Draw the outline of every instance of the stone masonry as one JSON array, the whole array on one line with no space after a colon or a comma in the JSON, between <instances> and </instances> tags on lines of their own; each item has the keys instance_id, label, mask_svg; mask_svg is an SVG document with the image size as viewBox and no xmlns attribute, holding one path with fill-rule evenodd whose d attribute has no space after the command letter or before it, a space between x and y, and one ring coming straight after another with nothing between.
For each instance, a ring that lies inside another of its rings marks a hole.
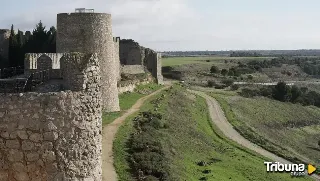
<instances>
[{"instance_id":1,"label":"stone masonry","mask_svg":"<svg viewBox=\"0 0 320 181\"><path fill-rule=\"evenodd\" d=\"M0 94L0 140L0 181L31 181L54 180L58 181L67 180L90 180L95 181L101 180L101 159L102 103L100 88L100 71L99 62L96 54L87 54L74 53L65 55L62 59L62 66L69 69L63 69L63 77L70 90L63 92L48 93Z\"/></svg>"},{"instance_id":2,"label":"stone masonry","mask_svg":"<svg viewBox=\"0 0 320 181\"><path fill-rule=\"evenodd\" d=\"M114 43L112 33L111 15L104 13L70 13L72 14L63 13L57 15L57 53L74 52L97 53L101 68L102 86L101 91L102 89L103 104L104 110L108 112L118 111L120 110L117 87L117 81L119 74L119 67L118 62L115 62L114 55Z\"/></svg>"},{"instance_id":3,"label":"stone masonry","mask_svg":"<svg viewBox=\"0 0 320 181\"><path fill-rule=\"evenodd\" d=\"M139 43L138 43L133 40L130 40L124 39L120 41L120 60L121 64L126 65L143 65L144 53L144 48L139 45Z\"/></svg>"},{"instance_id":4,"label":"stone masonry","mask_svg":"<svg viewBox=\"0 0 320 181\"><path fill-rule=\"evenodd\" d=\"M50 77L53 78L61 78L60 63L60 59L62 58L63 54L61 53L28 53L25 55L24 66L24 73L27 78L31 73L42 71L45 70L49 70L50 72Z\"/></svg>"},{"instance_id":5,"label":"stone masonry","mask_svg":"<svg viewBox=\"0 0 320 181\"><path fill-rule=\"evenodd\" d=\"M163 81L161 70L161 55L154 51L143 47L131 40L121 42L119 37L113 39L112 34L111 14L102 13L64 13L57 16L57 53L28 53L25 57L25 77L32 78L31 73L49 71L50 80L60 89L51 89L51 84L44 82L43 88L49 87L51 91L41 91L34 89L39 92L0 94L0 181L102 181L102 162L101 158L102 150L102 111L111 112L120 110L118 92L134 90L135 85L149 82L153 80L147 72L151 73L161 85ZM121 82L121 72L129 74L125 75L134 79L142 74L148 77L127 85L121 84L119 91L116 84ZM8 31L0 31L0 55L6 57L7 47Z\"/></svg>"},{"instance_id":6,"label":"stone masonry","mask_svg":"<svg viewBox=\"0 0 320 181\"><path fill-rule=\"evenodd\" d=\"M114 44L114 49L113 54L114 52L113 56L115 57L113 57L117 67L115 68L119 70L117 74L117 81L121 80L121 76L120 61L120 54L119 56L120 50L120 37L115 37L113 38Z\"/></svg>"},{"instance_id":7,"label":"stone masonry","mask_svg":"<svg viewBox=\"0 0 320 181\"><path fill-rule=\"evenodd\" d=\"M122 66L138 65L141 65L145 67L148 72L150 72L157 81L159 84L163 84L163 80L161 64L161 54L156 52L153 50L144 47L139 45L139 43L138 43L133 40L127 40L125 39L120 41L120 61ZM137 69L133 72L138 72L139 71L139 67L137 66ZM132 72L134 67L129 67L131 68ZM127 69L123 69L121 70L125 70Z\"/></svg>"}]
</instances>

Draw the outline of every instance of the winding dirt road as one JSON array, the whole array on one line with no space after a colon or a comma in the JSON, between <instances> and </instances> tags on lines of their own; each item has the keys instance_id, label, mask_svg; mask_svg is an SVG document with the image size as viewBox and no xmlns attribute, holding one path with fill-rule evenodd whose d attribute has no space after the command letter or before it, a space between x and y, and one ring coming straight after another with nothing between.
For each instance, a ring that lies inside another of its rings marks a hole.
<instances>
[{"instance_id":1,"label":"winding dirt road","mask_svg":"<svg viewBox=\"0 0 320 181\"><path fill-rule=\"evenodd\" d=\"M228 121L224 114L224 113L219 104L215 99L208 95L203 92L191 90L189 90L189 91L198 95L202 97L206 100L210 114L210 116L213 122L222 132L226 137L251 150L256 152L261 155L270 159L271 160L279 162L283 164L291 164L291 162L276 155L251 142L239 134ZM320 181L320 177L316 175L312 175L312 176L315 180Z\"/></svg>"},{"instance_id":2,"label":"winding dirt road","mask_svg":"<svg viewBox=\"0 0 320 181\"><path fill-rule=\"evenodd\" d=\"M103 146L102 151L102 180L105 181L117 181L117 175L114 167L113 156L113 142L118 129L123 123L126 119L126 118L135 113L136 113L147 99L157 94L163 90L171 86L169 85L166 86L146 96L141 98L128 110L120 117L114 120L114 121L103 128L103 138L102 142Z\"/></svg>"}]
</instances>

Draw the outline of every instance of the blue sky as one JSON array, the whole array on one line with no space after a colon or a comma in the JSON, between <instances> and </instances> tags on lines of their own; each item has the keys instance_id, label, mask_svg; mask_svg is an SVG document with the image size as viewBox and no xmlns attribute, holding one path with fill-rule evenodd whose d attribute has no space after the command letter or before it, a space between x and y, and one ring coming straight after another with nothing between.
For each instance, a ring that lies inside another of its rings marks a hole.
<instances>
[{"instance_id":1,"label":"blue sky","mask_svg":"<svg viewBox=\"0 0 320 181\"><path fill-rule=\"evenodd\" d=\"M113 18L113 32L114 36L118 36L135 39L143 45L160 51L167 50L224 50L269 49L320 49L320 1L314 0L206 0L57 0L53 1L41 0L16 0L2 2L2 9L0 12L0 29L9 28L12 23L17 28L24 30L31 30L40 19L45 25L49 26L56 25L56 13L71 12L78 7L94 8L96 12L102 12L111 13Z\"/></svg>"}]
</instances>

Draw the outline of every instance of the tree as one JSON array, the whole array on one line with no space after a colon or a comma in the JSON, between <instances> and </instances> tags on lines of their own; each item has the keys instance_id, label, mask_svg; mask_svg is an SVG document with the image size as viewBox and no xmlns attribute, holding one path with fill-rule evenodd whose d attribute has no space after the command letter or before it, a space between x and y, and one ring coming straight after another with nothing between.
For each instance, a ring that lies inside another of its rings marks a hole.
<instances>
[{"instance_id":1,"label":"tree","mask_svg":"<svg viewBox=\"0 0 320 181\"><path fill-rule=\"evenodd\" d=\"M9 40L9 66L12 66L13 67L18 65L17 56L17 47L18 43L16 38L17 38L15 33L14 31L14 27L12 24L11 29Z\"/></svg>"},{"instance_id":2,"label":"tree","mask_svg":"<svg viewBox=\"0 0 320 181\"><path fill-rule=\"evenodd\" d=\"M219 72L219 68L216 66L212 66L210 70L211 73L218 73Z\"/></svg>"},{"instance_id":3,"label":"tree","mask_svg":"<svg viewBox=\"0 0 320 181\"><path fill-rule=\"evenodd\" d=\"M290 100L291 98L290 88L291 87L287 86L285 82L279 82L275 87L273 93L273 95L274 99L284 102Z\"/></svg>"},{"instance_id":4,"label":"tree","mask_svg":"<svg viewBox=\"0 0 320 181\"><path fill-rule=\"evenodd\" d=\"M224 69L222 69L221 72L222 75L225 76L228 74L228 70Z\"/></svg>"},{"instance_id":5,"label":"tree","mask_svg":"<svg viewBox=\"0 0 320 181\"><path fill-rule=\"evenodd\" d=\"M35 50L32 52L37 53L46 53L47 47L47 43L48 37L47 30L46 32L45 27L41 21L40 19L40 22L37 24L35 30L34 28L32 35L33 33L32 39L33 47L31 47Z\"/></svg>"},{"instance_id":6,"label":"tree","mask_svg":"<svg viewBox=\"0 0 320 181\"><path fill-rule=\"evenodd\" d=\"M48 52L56 52L56 29L53 25L51 28L50 26L50 30L47 32L48 38Z\"/></svg>"},{"instance_id":7,"label":"tree","mask_svg":"<svg viewBox=\"0 0 320 181\"><path fill-rule=\"evenodd\" d=\"M36 25L36 26L32 33L32 35L29 31L28 34L26 31L26 36L24 36L22 31L18 30L18 34L15 34L13 24L11 27L11 31L9 41L9 66L15 67L16 66L23 66L24 62L24 57L25 53L55 53L56 51L56 28L52 26L49 31L45 31L45 27L41 21Z\"/></svg>"},{"instance_id":8,"label":"tree","mask_svg":"<svg viewBox=\"0 0 320 181\"><path fill-rule=\"evenodd\" d=\"M302 91L298 88L300 87L294 86L291 88L291 100L290 101L294 103L296 102L298 98L302 95Z\"/></svg>"}]
</instances>

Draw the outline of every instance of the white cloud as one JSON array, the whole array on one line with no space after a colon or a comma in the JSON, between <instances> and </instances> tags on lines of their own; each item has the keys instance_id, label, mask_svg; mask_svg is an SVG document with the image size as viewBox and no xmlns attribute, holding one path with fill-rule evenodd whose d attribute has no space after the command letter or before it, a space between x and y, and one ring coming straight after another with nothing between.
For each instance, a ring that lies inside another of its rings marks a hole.
<instances>
[{"instance_id":1,"label":"white cloud","mask_svg":"<svg viewBox=\"0 0 320 181\"><path fill-rule=\"evenodd\" d=\"M153 46L150 48L157 48L155 41L156 42L177 41L181 39L186 39L182 32L188 33L193 31L191 25L192 21L196 21L196 13L188 5L185 0L75 0L57 0L51 3L38 1L37 6L25 10L13 16L0 21L0 25L8 27L12 24L17 28L24 30L32 30L39 21L40 19L48 27L56 24L56 13L73 12L75 8L85 7L95 9L95 12L102 12L112 14L113 20L113 31L115 36L120 36L124 38L131 38L139 41L143 45L147 44Z\"/></svg>"},{"instance_id":2,"label":"white cloud","mask_svg":"<svg viewBox=\"0 0 320 181\"><path fill-rule=\"evenodd\" d=\"M295 8L288 10L282 9L288 5L283 4L278 7L269 5L269 1L263 1L259 2L246 0L240 2L236 0L210 2L203 0L198 0L200 7L195 7L190 4L191 0L59 0L53 1L33 0L29 0L19 4L25 4L17 9L13 9L14 5L10 7L14 13L6 13L0 12L0 28L9 28L12 23L17 28L24 30L32 30L40 19L48 27L56 24L56 13L73 12L75 8L93 8L97 12L111 13L113 18L113 35L125 38L131 38L139 42L144 46L160 50L206 50L241 49L269 49L320 48L320 27L315 21L320 18L318 11L308 11L306 6L303 11L298 8L299 4L295 2ZM234 6L228 6L233 3Z\"/></svg>"}]
</instances>

